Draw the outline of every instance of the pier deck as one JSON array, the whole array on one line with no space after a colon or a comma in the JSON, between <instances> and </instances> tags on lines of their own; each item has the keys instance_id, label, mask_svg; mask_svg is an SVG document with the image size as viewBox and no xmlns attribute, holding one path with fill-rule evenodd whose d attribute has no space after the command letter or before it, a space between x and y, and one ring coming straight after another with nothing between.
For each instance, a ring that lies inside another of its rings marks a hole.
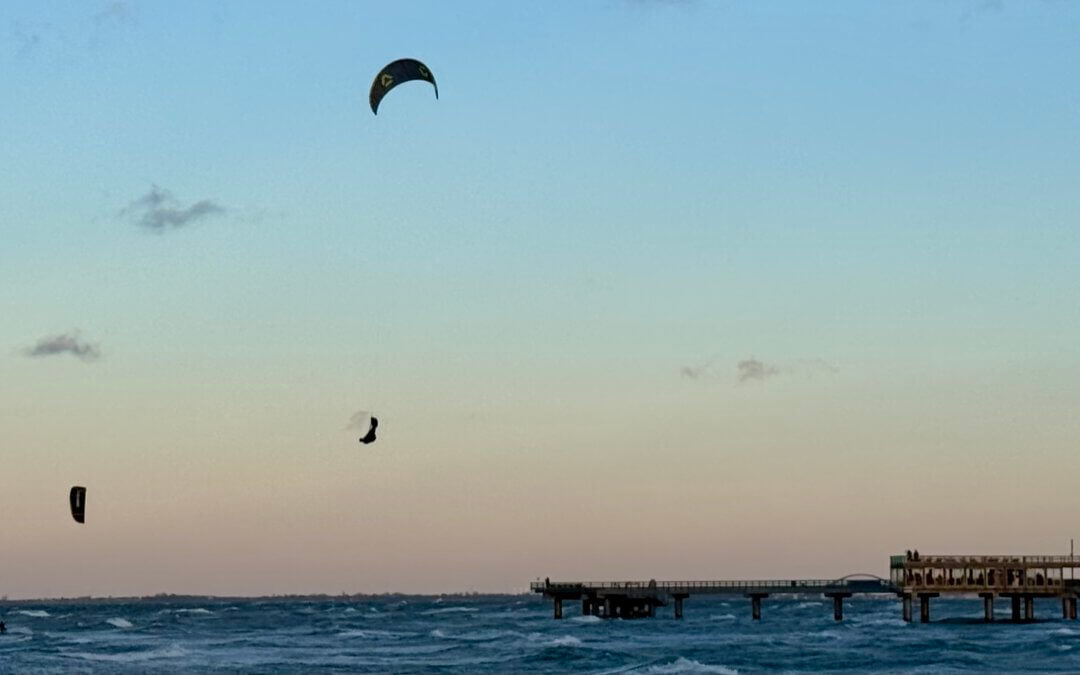
<instances>
[{"instance_id":1,"label":"pier deck","mask_svg":"<svg viewBox=\"0 0 1080 675\"><path fill-rule=\"evenodd\" d=\"M1063 619L1076 619L1080 582L1072 578L1080 564L1080 556L996 556L920 555L916 552L890 558L890 577L886 579L870 575L854 575L833 579L671 581L538 581L531 584L531 591L553 599L555 618L563 618L563 602L580 600L582 614L611 618L655 617L656 608L673 604L675 619L683 618L683 602L692 595L719 595L742 596L750 599L753 620L760 620L762 600L774 595L819 594L833 600L834 618L839 622L843 617L843 600L857 594L891 594L901 598L903 619L911 622L913 600L919 599L921 622L930 621L930 600L944 595L977 595L984 601L985 621L994 621L994 598L999 597L1011 599L1013 621L1034 620L1034 598L1061 598Z\"/></svg>"}]
</instances>

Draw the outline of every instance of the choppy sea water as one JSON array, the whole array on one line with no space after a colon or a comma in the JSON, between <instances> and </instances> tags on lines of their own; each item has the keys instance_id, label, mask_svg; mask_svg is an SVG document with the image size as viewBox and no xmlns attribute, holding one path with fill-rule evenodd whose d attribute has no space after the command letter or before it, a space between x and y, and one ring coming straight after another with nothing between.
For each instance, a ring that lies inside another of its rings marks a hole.
<instances>
[{"instance_id":1,"label":"choppy sea water","mask_svg":"<svg viewBox=\"0 0 1080 675\"><path fill-rule=\"evenodd\" d=\"M683 621L671 619L670 607L660 609L657 618L624 621L575 616L575 605L568 603L565 620L553 620L550 604L532 596L393 597L309 601L263 599L61 603L0 605L0 619L7 621L8 634L0 636L0 673L377 672L408 673L628 673L888 672L921 673L962 672L1080 672L1080 622L1062 620L1059 601L1037 601L1037 623L983 625L980 600L935 600L931 625L904 624L896 598L855 598L845 602L845 621L833 622L831 602L815 598L764 600L762 622L751 621L749 600L690 597ZM999 618L1008 619L1008 603L998 602Z\"/></svg>"}]
</instances>

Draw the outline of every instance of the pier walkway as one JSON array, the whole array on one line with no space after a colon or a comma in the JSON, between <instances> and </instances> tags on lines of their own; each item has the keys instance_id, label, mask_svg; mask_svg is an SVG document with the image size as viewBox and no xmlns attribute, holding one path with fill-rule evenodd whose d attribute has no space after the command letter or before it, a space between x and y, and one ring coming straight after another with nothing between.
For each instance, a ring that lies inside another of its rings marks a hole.
<instances>
[{"instance_id":1,"label":"pier walkway","mask_svg":"<svg viewBox=\"0 0 1080 675\"><path fill-rule=\"evenodd\" d=\"M717 595L740 596L750 599L752 619L761 620L762 600L774 595L818 594L833 600L834 619L840 621L843 617L843 600L857 594L889 594L901 598L903 620L911 621L913 600L919 599L921 622L930 621L930 601L942 595L977 596L983 600L985 621L994 621L994 599L1000 597L1011 600L1013 621L1034 620L1034 598L1061 598L1063 619L1076 619L1080 582L1072 578L1080 564L1080 556L995 556L921 555L909 553L890 557L890 575L888 579L861 573L833 579L674 581L539 581L531 583L531 590L553 600L555 619L563 618L563 603L581 601L581 614L610 618L638 618L655 616L656 608L673 604L675 619L683 618L683 602L692 595Z\"/></svg>"}]
</instances>

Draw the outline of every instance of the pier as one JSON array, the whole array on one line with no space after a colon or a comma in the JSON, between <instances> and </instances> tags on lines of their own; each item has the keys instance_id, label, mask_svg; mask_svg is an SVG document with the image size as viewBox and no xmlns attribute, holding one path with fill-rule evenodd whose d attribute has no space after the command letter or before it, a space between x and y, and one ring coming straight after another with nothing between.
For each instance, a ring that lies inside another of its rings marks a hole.
<instances>
[{"instance_id":1,"label":"pier","mask_svg":"<svg viewBox=\"0 0 1080 675\"><path fill-rule=\"evenodd\" d=\"M681 581L613 581L589 582L544 580L531 583L531 591L552 599L555 619L563 618L565 603L580 603L582 615L624 619L654 617L658 607L672 606L674 619L683 619L685 601L693 595L720 595L740 597L750 600L751 619L761 621L763 600L773 596L817 594L832 600L834 620L843 621L843 600L854 595L894 595L901 600L901 617L908 622L913 621L913 604L918 600L920 622L927 623L931 618L931 600L943 596L977 596L983 600L985 622L994 621L994 600L1000 597L1011 601L1012 621L1034 621L1034 599L1039 598L1061 598L1062 619L1076 620L1080 581L1074 579L1076 568L1080 567L1080 558L1072 556L1007 556L921 555L910 552L890 558L889 578L858 574L828 580L822 579Z\"/></svg>"}]
</instances>

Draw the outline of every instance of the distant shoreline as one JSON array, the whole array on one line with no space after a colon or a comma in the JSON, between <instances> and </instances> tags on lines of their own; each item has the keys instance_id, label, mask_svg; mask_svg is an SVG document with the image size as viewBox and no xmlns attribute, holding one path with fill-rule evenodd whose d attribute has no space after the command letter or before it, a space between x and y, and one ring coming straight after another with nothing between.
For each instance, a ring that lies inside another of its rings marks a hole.
<instances>
[{"instance_id":1,"label":"distant shoreline","mask_svg":"<svg viewBox=\"0 0 1080 675\"><path fill-rule=\"evenodd\" d=\"M14 605L48 604L59 605L65 604L156 603L172 603L207 602L221 603L259 601L294 602L361 601L367 599L387 599L480 598L537 597L528 592L508 593L457 592L432 594L389 592L384 593L340 594L335 595L323 594L295 594L251 596L192 595L182 594L158 594L146 596L91 596L46 598L0 599L0 607Z\"/></svg>"}]
</instances>

